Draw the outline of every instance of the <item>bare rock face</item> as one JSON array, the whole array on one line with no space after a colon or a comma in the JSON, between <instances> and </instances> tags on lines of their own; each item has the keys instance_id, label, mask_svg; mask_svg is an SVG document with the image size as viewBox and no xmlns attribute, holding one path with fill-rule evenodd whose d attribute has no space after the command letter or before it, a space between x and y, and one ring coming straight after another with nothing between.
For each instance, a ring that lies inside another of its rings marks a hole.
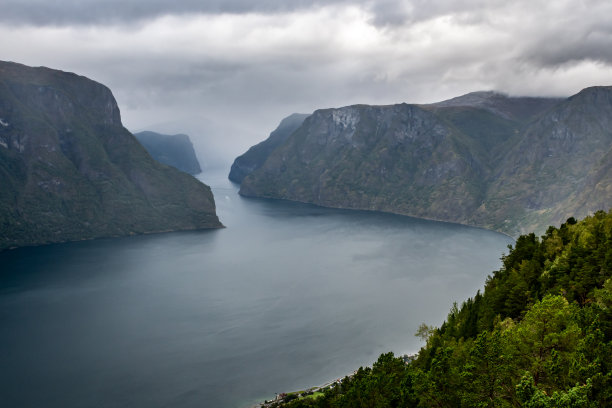
<instances>
[{"instance_id":1,"label":"bare rock face","mask_svg":"<svg viewBox=\"0 0 612 408\"><path fill-rule=\"evenodd\" d=\"M612 203L612 189L608 181L612 179L612 87L592 87L566 99L544 98L516 98L492 92L478 92L431 105L354 106L317 111L267 156L265 162L243 179L240 192L244 195L304 201L324 206L382 211L484 227L514 235L534 230L542 233L549 224L559 224L571 216L581 217L598 210L608 210Z\"/></svg>"},{"instance_id":2,"label":"bare rock face","mask_svg":"<svg viewBox=\"0 0 612 408\"><path fill-rule=\"evenodd\" d=\"M211 190L193 177L155 162L133 136L122 126L119 109L111 92L105 86L78 75L45 68L34 68L8 62L0 62L0 176L4 182L0 194L0 249L28 245L163 231L220 227Z\"/></svg>"}]
</instances>

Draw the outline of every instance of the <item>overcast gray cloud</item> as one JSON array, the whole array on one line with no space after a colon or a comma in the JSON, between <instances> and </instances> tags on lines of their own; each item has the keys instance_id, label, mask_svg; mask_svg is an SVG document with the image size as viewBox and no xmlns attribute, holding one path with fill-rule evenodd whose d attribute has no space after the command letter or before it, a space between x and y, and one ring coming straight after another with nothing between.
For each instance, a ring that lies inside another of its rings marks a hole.
<instances>
[{"instance_id":1,"label":"overcast gray cloud","mask_svg":"<svg viewBox=\"0 0 612 408\"><path fill-rule=\"evenodd\" d=\"M612 6L607 0L508 1L488 0L448 1L432 0L242 1L238 0L212 1L72 1L4 0L0 23L0 43L3 59L77 72L110 86L118 100L127 128L191 133L199 150L213 153L227 161L267 135L281 118L293 112L310 112L318 108L360 103L381 104L404 102L433 102L472 91L492 89L516 95L570 95L587 86L612 84L612 27L608 21Z\"/></svg>"},{"instance_id":2,"label":"overcast gray cloud","mask_svg":"<svg viewBox=\"0 0 612 408\"><path fill-rule=\"evenodd\" d=\"M139 20L154 18L169 14L188 14L195 13L216 14L227 13L234 14L255 13L280 13L305 9L325 5L348 2L348 0L264 0L257 1L249 0L134 0L19 0L3 0L3 11L0 15L0 20L10 23L22 23L42 25L73 24L130 23Z\"/></svg>"}]
</instances>

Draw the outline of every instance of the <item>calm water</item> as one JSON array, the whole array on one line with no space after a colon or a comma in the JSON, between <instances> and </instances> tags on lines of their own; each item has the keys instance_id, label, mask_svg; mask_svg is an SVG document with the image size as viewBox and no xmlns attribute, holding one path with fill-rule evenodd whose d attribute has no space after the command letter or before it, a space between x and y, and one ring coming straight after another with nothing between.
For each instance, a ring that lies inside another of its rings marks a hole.
<instances>
[{"instance_id":1,"label":"calm water","mask_svg":"<svg viewBox=\"0 0 612 408\"><path fill-rule=\"evenodd\" d=\"M381 352L409 353L417 351L421 344L413 335L421 321L439 326L454 301L460 302L483 286L485 277L500 264L499 258L511 240L500 234L466 227L381 214L324 209L301 204L240 198L223 173L201 175L213 188L220 218L227 228L222 230L164 234L21 249L0 254L0 407L245 407L281 392L316 385L343 376L362 365L370 365Z\"/></svg>"}]
</instances>

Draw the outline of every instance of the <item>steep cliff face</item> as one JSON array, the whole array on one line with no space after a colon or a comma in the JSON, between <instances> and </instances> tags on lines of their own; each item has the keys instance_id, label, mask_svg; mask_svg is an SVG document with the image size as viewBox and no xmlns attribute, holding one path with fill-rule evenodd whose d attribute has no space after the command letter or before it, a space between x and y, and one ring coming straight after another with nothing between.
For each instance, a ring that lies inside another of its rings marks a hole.
<instances>
[{"instance_id":1,"label":"steep cliff face","mask_svg":"<svg viewBox=\"0 0 612 408\"><path fill-rule=\"evenodd\" d=\"M264 165L243 180L240 194L303 201L325 206L386 211L431 218L465 217L479 205L483 191L480 180L488 176L488 168L481 151L470 149L472 141L430 112L416 106L402 105L372 107L363 105L317 111L277 149L268 158Z\"/></svg>"},{"instance_id":2,"label":"steep cliff face","mask_svg":"<svg viewBox=\"0 0 612 408\"><path fill-rule=\"evenodd\" d=\"M309 115L295 113L281 120L279 125L269 136L266 140L252 147L245 153L234 160L228 177L232 182L241 183L244 178L262 165L270 154L292 134L303 122Z\"/></svg>"},{"instance_id":3,"label":"steep cliff face","mask_svg":"<svg viewBox=\"0 0 612 408\"><path fill-rule=\"evenodd\" d=\"M118 107L109 89L84 77L46 68L33 68L9 62L0 62L0 174L3 184L0 194L0 248L133 234L186 229L221 227L215 212L215 203L209 188L188 175L155 162L133 136L122 126Z\"/></svg>"},{"instance_id":4,"label":"steep cliff face","mask_svg":"<svg viewBox=\"0 0 612 408\"><path fill-rule=\"evenodd\" d=\"M612 154L612 87L593 87L567 99L541 98L515 98L489 92L478 92L431 105L355 106L317 111L270 154L264 164L242 180L240 194L303 201L325 206L386 211L489 228L515 235L528 230L542 231L549 223L558 224L571 216L581 217L599 209L608 210L612 202L612 192L607 180L612 180L612 167L609 159Z\"/></svg>"},{"instance_id":5,"label":"steep cliff face","mask_svg":"<svg viewBox=\"0 0 612 408\"><path fill-rule=\"evenodd\" d=\"M538 230L550 224L560 224L570 216L583 217L599 209L608 210L612 204L612 194L606 192L600 182L608 175L609 160L607 155L612 145L612 87L591 87L561 102L531 123L499 164L499 174L489 188L488 198L481 209L475 214L474 219L488 219L492 227L499 229L508 229L516 233ZM505 219L502 214L512 214Z\"/></svg>"},{"instance_id":6,"label":"steep cliff face","mask_svg":"<svg viewBox=\"0 0 612 408\"><path fill-rule=\"evenodd\" d=\"M184 134L168 135L158 133L150 131L144 131L133 134L154 159L162 163L176 168L182 171L193 175L198 174L202 171L189 136Z\"/></svg>"}]
</instances>

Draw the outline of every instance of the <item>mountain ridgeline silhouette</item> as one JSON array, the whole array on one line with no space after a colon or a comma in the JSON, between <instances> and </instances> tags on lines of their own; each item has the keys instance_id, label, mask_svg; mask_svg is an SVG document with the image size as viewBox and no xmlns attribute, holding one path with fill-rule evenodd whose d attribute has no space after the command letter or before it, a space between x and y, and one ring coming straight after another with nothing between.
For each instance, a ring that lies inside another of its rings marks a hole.
<instances>
[{"instance_id":1,"label":"mountain ridgeline silhouette","mask_svg":"<svg viewBox=\"0 0 612 408\"><path fill-rule=\"evenodd\" d=\"M210 188L189 175L156 162L122 124L118 106L110 90L99 83L78 75L42 67L34 68L10 62L0 62L0 173L3 183L0 194L0 250L20 246L166 231L222 227L215 213L215 204Z\"/></svg>"},{"instance_id":2,"label":"mountain ridgeline silhouette","mask_svg":"<svg viewBox=\"0 0 612 408\"><path fill-rule=\"evenodd\" d=\"M176 168L184 172L194 175L201 173L202 171L191 141L188 135L182 134L169 135L157 133L152 131L143 131L133 134L154 159L162 163Z\"/></svg>"},{"instance_id":3,"label":"mountain ridgeline silhouette","mask_svg":"<svg viewBox=\"0 0 612 408\"><path fill-rule=\"evenodd\" d=\"M610 157L612 145L612 87L599 86L586 89L567 99L557 98L513 97L494 92L476 92L438 103L423 105L402 104L383 106L357 105L334 109L317 110L264 157L259 157L260 165L249 170L242 180L240 195L293 200L329 207L381 211L464 224L496 230L515 236L528 231L542 232L549 224L558 225L570 216L583 217L598 210L608 210L612 201Z\"/></svg>"}]
</instances>

